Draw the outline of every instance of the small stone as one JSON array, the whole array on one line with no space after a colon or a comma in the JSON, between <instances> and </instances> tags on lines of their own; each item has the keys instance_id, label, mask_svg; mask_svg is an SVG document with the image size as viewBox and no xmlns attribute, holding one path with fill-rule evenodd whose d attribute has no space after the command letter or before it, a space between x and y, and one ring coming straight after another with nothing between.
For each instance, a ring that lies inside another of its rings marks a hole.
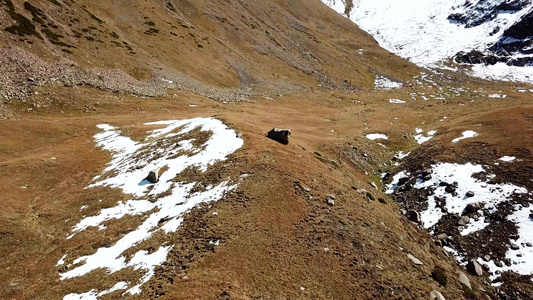
<instances>
[{"instance_id":1,"label":"small stone","mask_svg":"<svg viewBox=\"0 0 533 300\"><path fill-rule=\"evenodd\" d=\"M335 204L336 196L333 194L327 194L326 197L326 201L329 206L334 206Z\"/></svg>"},{"instance_id":2,"label":"small stone","mask_svg":"<svg viewBox=\"0 0 533 300\"><path fill-rule=\"evenodd\" d=\"M480 277L483 275L483 269L479 263L476 263L478 262L474 260L470 260L466 266L467 271L471 273L473 275Z\"/></svg>"},{"instance_id":3,"label":"small stone","mask_svg":"<svg viewBox=\"0 0 533 300\"><path fill-rule=\"evenodd\" d=\"M469 279L464 273L460 272L459 277L459 279L460 283L464 284L466 286L471 289L471 284Z\"/></svg>"},{"instance_id":4,"label":"small stone","mask_svg":"<svg viewBox=\"0 0 533 300\"><path fill-rule=\"evenodd\" d=\"M370 182L370 184L374 189L378 189L378 187L374 182Z\"/></svg>"},{"instance_id":5,"label":"small stone","mask_svg":"<svg viewBox=\"0 0 533 300\"><path fill-rule=\"evenodd\" d=\"M419 213L415 210L410 210L407 212L407 216L409 220L416 223L420 223L420 217Z\"/></svg>"},{"instance_id":6,"label":"small stone","mask_svg":"<svg viewBox=\"0 0 533 300\"><path fill-rule=\"evenodd\" d=\"M511 250L518 250L521 248L519 246L513 243L510 245Z\"/></svg>"},{"instance_id":7,"label":"small stone","mask_svg":"<svg viewBox=\"0 0 533 300\"><path fill-rule=\"evenodd\" d=\"M284 129L274 128L267 133L267 137L280 143L286 145L289 143L289 140L291 133L290 129Z\"/></svg>"},{"instance_id":8,"label":"small stone","mask_svg":"<svg viewBox=\"0 0 533 300\"><path fill-rule=\"evenodd\" d=\"M443 181L439 183L439 186L449 186L449 183Z\"/></svg>"},{"instance_id":9,"label":"small stone","mask_svg":"<svg viewBox=\"0 0 533 300\"><path fill-rule=\"evenodd\" d=\"M469 223L470 219L468 216L462 216L457 223L460 226L464 226Z\"/></svg>"},{"instance_id":10,"label":"small stone","mask_svg":"<svg viewBox=\"0 0 533 300\"><path fill-rule=\"evenodd\" d=\"M159 180L159 174L160 170L158 167L157 169L150 171L146 179L147 180L152 183L157 183Z\"/></svg>"},{"instance_id":11,"label":"small stone","mask_svg":"<svg viewBox=\"0 0 533 300\"><path fill-rule=\"evenodd\" d=\"M432 291L431 291L430 295L430 299L433 300L445 300L444 296L439 292L435 290L434 290Z\"/></svg>"},{"instance_id":12,"label":"small stone","mask_svg":"<svg viewBox=\"0 0 533 300\"><path fill-rule=\"evenodd\" d=\"M503 266L503 263L501 261L497 260L496 262L495 260L495 265L500 268L504 267Z\"/></svg>"},{"instance_id":13,"label":"small stone","mask_svg":"<svg viewBox=\"0 0 533 300\"><path fill-rule=\"evenodd\" d=\"M491 259L490 255L486 255L482 258L487 262L489 262Z\"/></svg>"},{"instance_id":14,"label":"small stone","mask_svg":"<svg viewBox=\"0 0 533 300\"><path fill-rule=\"evenodd\" d=\"M506 266L510 267L512 264L511 260L509 258L505 258L503 261Z\"/></svg>"},{"instance_id":15,"label":"small stone","mask_svg":"<svg viewBox=\"0 0 533 300\"><path fill-rule=\"evenodd\" d=\"M186 275L182 277L182 280L186 281L187 280L190 278Z\"/></svg>"},{"instance_id":16,"label":"small stone","mask_svg":"<svg viewBox=\"0 0 533 300\"><path fill-rule=\"evenodd\" d=\"M366 200L369 202L374 201L375 199L375 197L369 192L367 192L366 196Z\"/></svg>"},{"instance_id":17,"label":"small stone","mask_svg":"<svg viewBox=\"0 0 533 300\"><path fill-rule=\"evenodd\" d=\"M468 191L466 194L467 197L474 197L475 195L476 194L472 191Z\"/></svg>"},{"instance_id":18,"label":"small stone","mask_svg":"<svg viewBox=\"0 0 533 300\"><path fill-rule=\"evenodd\" d=\"M451 193L455 192L456 188L454 186L450 185L448 185L447 187L446 185L445 192L450 193Z\"/></svg>"},{"instance_id":19,"label":"small stone","mask_svg":"<svg viewBox=\"0 0 533 300\"><path fill-rule=\"evenodd\" d=\"M526 245L526 247L532 247L533 246L532 243L528 242L524 245Z\"/></svg>"},{"instance_id":20,"label":"small stone","mask_svg":"<svg viewBox=\"0 0 533 300\"><path fill-rule=\"evenodd\" d=\"M412 260L415 265L423 265L423 263L418 259L411 254L408 254L408 258Z\"/></svg>"}]
</instances>

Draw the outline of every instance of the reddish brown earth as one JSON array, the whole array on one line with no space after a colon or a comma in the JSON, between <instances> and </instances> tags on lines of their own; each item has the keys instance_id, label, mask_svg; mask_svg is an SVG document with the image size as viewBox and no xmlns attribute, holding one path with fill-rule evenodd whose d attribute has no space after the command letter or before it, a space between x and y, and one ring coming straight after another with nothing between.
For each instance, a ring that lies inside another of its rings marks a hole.
<instances>
[{"instance_id":1,"label":"reddish brown earth","mask_svg":"<svg viewBox=\"0 0 533 300\"><path fill-rule=\"evenodd\" d=\"M464 271L448 253L434 243L430 235L400 214L400 207L380 190L379 173L392 170L391 160L398 150L415 150L404 165L413 169L433 161L482 162L503 155L519 154L527 159L509 169L493 169L501 180L531 188L532 162L532 93L517 93L515 84L483 81L456 74L433 75L436 84L448 92L445 100L411 101L411 92L438 93L438 88L412 80L423 70L383 50L371 37L318 1L30 1L48 17L35 18L22 1L12 1L15 12L26 17L37 29L30 35L13 34L3 29L17 25L8 1L0 1L0 49L3 63L0 67L0 116L0 185L0 299L59 299L71 292L83 293L94 287L111 288L103 271L61 282L56 264L64 253L88 253L115 240L140 222L132 216L104 233L95 230L84 233L83 240L65 238L80 218L129 197L112 188L85 189L110 159L109 153L95 147L96 124L106 123L120 127L125 135L141 138L147 129L143 124L152 121L215 116L243 135L244 147L205 174L183 174L185 181L251 174L220 202L192 210L179 231L159 238L175 245L167 261L144 287L139 299L427 299L431 290L438 290L448 299L484 299L497 296L498 291L486 284L486 278L471 278L472 291L459 283L458 271ZM373 90L374 76L381 75L405 82L404 89L388 91ZM264 137L272 127L291 128L292 136L289 145L282 145ZM436 138L419 147L412 138L415 126L439 130ZM451 148L449 141L474 123L481 136ZM368 133L384 133L390 137L382 146L363 137ZM510 293L519 289L531 292L531 284L518 281L504 288ZM447 277L446 287L439 284L431 275L437 266ZM103 198L101 206L91 206L94 211L80 212L80 206L94 202ZM486 95L501 91L509 96L505 99L490 99ZM406 256L411 253L425 264L417 267ZM336 194L335 206L326 205L327 194ZM450 90L461 86L468 90L456 96ZM408 100L407 104L390 104L389 98ZM112 293L102 299L120 299L120 293ZM218 247L208 244L211 240L221 240ZM42 32L47 27L59 37Z\"/></svg>"}]
</instances>

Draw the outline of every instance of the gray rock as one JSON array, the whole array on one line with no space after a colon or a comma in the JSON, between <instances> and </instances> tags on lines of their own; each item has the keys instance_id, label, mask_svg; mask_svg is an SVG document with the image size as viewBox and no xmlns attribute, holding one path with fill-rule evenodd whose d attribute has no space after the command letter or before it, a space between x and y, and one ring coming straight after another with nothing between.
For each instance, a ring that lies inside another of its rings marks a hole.
<instances>
[{"instance_id":1,"label":"gray rock","mask_svg":"<svg viewBox=\"0 0 533 300\"><path fill-rule=\"evenodd\" d=\"M519 246L513 243L510 245L511 250L518 250L521 248Z\"/></svg>"},{"instance_id":2,"label":"gray rock","mask_svg":"<svg viewBox=\"0 0 533 300\"><path fill-rule=\"evenodd\" d=\"M435 290L432 290L430 294L430 299L433 300L445 300L444 296L439 292Z\"/></svg>"},{"instance_id":3,"label":"gray rock","mask_svg":"<svg viewBox=\"0 0 533 300\"><path fill-rule=\"evenodd\" d=\"M423 263L418 259L411 254L408 254L408 258L412 260L415 265L423 265Z\"/></svg>"},{"instance_id":4,"label":"gray rock","mask_svg":"<svg viewBox=\"0 0 533 300\"><path fill-rule=\"evenodd\" d=\"M159 180L159 174L160 170L158 167L157 169L150 171L146 179L147 180L152 183L157 183Z\"/></svg>"},{"instance_id":5,"label":"gray rock","mask_svg":"<svg viewBox=\"0 0 533 300\"><path fill-rule=\"evenodd\" d=\"M459 220L457 224L460 226L464 226L469 223L470 219L468 216L462 216Z\"/></svg>"},{"instance_id":6,"label":"gray rock","mask_svg":"<svg viewBox=\"0 0 533 300\"><path fill-rule=\"evenodd\" d=\"M466 194L467 197L474 197L475 195L476 194L472 191L468 191Z\"/></svg>"},{"instance_id":7,"label":"gray rock","mask_svg":"<svg viewBox=\"0 0 533 300\"><path fill-rule=\"evenodd\" d=\"M409 220L416 223L420 223L421 222L419 213L415 210L410 210L407 212L407 216Z\"/></svg>"},{"instance_id":8,"label":"gray rock","mask_svg":"<svg viewBox=\"0 0 533 300\"><path fill-rule=\"evenodd\" d=\"M370 182L370 184L374 189L378 189L378 187L374 182Z\"/></svg>"},{"instance_id":9,"label":"gray rock","mask_svg":"<svg viewBox=\"0 0 533 300\"><path fill-rule=\"evenodd\" d=\"M460 272L459 275L459 279L460 283L464 284L466 286L471 289L472 289L472 287L469 279L464 273Z\"/></svg>"},{"instance_id":10,"label":"gray rock","mask_svg":"<svg viewBox=\"0 0 533 300\"><path fill-rule=\"evenodd\" d=\"M289 140L291 133L290 129L283 129L275 128L268 132L267 137L280 143L286 145L289 143Z\"/></svg>"},{"instance_id":11,"label":"gray rock","mask_svg":"<svg viewBox=\"0 0 533 300\"><path fill-rule=\"evenodd\" d=\"M502 268L504 264L499 260L498 260L494 262L497 267Z\"/></svg>"},{"instance_id":12,"label":"gray rock","mask_svg":"<svg viewBox=\"0 0 533 300\"><path fill-rule=\"evenodd\" d=\"M490 255L486 255L482 258L487 262L491 260L491 256Z\"/></svg>"},{"instance_id":13,"label":"gray rock","mask_svg":"<svg viewBox=\"0 0 533 300\"><path fill-rule=\"evenodd\" d=\"M435 237L439 240L444 240L448 238L448 235L446 233L442 233L438 235Z\"/></svg>"},{"instance_id":14,"label":"gray rock","mask_svg":"<svg viewBox=\"0 0 533 300\"><path fill-rule=\"evenodd\" d=\"M329 206L333 206L335 205L335 201L336 199L335 195L331 194L327 194L329 195L326 195L326 201Z\"/></svg>"},{"instance_id":15,"label":"gray rock","mask_svg":"<svg viewBox=\"0 0 533 300\"><path fill-rule=\"evenodd\" d=\"M526 245L526 247L532 247L533 246L532 243L528 242L524 245Z\"/></svg>"},{"instance_id":16,"label":"gray rock","mask_svg":"<svg viewBox=\"0 0 533 300\"><path fill-rule=\"evenodd\" d=\"M478 262L474 260L470 260L466 266L467 271L473 275L474 275L479 277L483 275L483 269L479 263L476 263Z\"/></svg>"}]
</instances>

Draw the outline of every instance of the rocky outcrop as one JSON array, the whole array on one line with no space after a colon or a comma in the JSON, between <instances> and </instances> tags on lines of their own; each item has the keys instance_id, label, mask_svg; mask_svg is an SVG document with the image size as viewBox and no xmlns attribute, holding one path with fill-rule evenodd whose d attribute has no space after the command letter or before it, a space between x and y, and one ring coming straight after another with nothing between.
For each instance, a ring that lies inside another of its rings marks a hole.
<instances>
[{"instance_id":1,"label":"rocky outcrop","mask_svg":"<svg viewBox=\"0 0 533 300\"><path fill-rule=\"evenodd\" d=\"M507 65L520 66L533 66L533 9L516 23L506 30L500 39L494 44L487 49L496 56L506 60Z\"/></svg>"},{"instance_id":2,"label":"rocky outcrop","mask_svg":"<svg viewBox=\"0 0 533 300\"><path fill-rule=\"evenodd\" d=\"M466 1L463 7L459 7L465 10L464 11L453 13L448 16L449 21L465 25L466 28L475 27L495 19L502 11L514 13L519 11L526 7L530 2L530 0L511 0L501 1L481 0L473 5L471 1Z\"/></svg>"},{"instance_id":3,"label":"rocky outcrop","mask_svg":"<svg viewBox=\"0 0 533 300\"><path fill-rule=\"evenodd\" d=\"M512 66L517 66L521 67L528 66L533 66L533 9L519 19L520 20L504 31L498 41L488 46L486 51L473 50L469 52L461 51L455 55L454 60L457 63L493 65L500 62ZM516 12L522 9L532 1L528 0L518 0L516 1L505 1L497 6L493 7L488 11L481 10L483 13L479 11L470 15L462 14L452 14L449 18L450 20L464 24L466 28L477 26L483 23L494 19L500 11L504 10L507 12ZM501 29L497 26L491 34L495 34ZM478 3L483 3L488 1L481 1Z\"/></svg>"}]
</instances>

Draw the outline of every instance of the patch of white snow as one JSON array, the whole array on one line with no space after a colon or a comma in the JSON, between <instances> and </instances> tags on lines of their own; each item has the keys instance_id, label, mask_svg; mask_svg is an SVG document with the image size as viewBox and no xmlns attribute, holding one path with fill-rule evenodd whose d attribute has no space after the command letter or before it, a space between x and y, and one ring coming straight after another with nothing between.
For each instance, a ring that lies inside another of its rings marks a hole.
<instances>
[{"instance_id":1,"label":"patch of white snow","mask_svg":"<svg viewBox=\"0 0 533 300\"><path fill-rule=\"evenodd\" d=\"M469 138L477 137L478 135L478 133L474 131L470 130L468 130L463 132L461 137L453 139L452 142L452 143L456 143L460 141L461 140Z\"/></svg>"}]
</instances>

